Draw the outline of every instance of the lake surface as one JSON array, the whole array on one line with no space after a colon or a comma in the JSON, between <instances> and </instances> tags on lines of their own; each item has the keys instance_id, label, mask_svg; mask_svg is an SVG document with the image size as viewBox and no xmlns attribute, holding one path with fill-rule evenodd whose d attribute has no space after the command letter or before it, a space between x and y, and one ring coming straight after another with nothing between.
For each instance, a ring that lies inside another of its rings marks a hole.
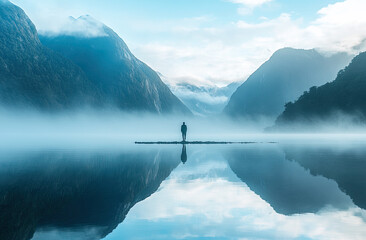
<instances>
[{"instance_id":1,"label":"lake surface","mask_svg":"<svg viewBox=\"0 0 366 240\"><path fill-rule=\"evenodd\" d=\"M366 143L309 143L293 142L289 143L230 145L176 145L170 146L126 145L111 149L17 149L0 151L0 239L31 239L35 240L82 239L92 240L97 239L115 240L126 239L312 239L366 239Z\"/></svg>"}]
</instances>

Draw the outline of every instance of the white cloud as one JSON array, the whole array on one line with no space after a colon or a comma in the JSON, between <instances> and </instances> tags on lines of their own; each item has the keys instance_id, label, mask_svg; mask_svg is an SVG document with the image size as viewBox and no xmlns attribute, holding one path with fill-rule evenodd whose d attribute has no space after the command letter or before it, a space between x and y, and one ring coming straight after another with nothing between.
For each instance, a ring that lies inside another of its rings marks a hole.
<instances>
[{"instance_id":1,"label":"white cloud","mask_svg":"<svg viewBox=\"0 0 366 240\"><path fill-rule=\"evenodd\" d=\"M209 40L193 45L178 42L165 44L157 42L132 47L134 53L145 62L149 63L152 68L162 72L166 75L172 78L185 79L193 80L191 84L204 85L209 86L214 84L222 86L234 81L240 81L244 79L243 73L242 69L255 64L250 62L246 63L242 61L243 55L240 51L236 51L234 46L226 45L222 42ZM193 38L198 31L190 34ZM253 66L250 70L254 69Z\"/></svg>"},{"instance_id":2,"label":"white cloud","mask_svg":"<svg viewBox=\"0 0 366 240\"><path fill-rule=\"evenodd\" d=\"M254 8L258 7L266 3L268 3L272 1L273 0L226 0L228 1L236 4L240 4L241 6L238 10L239 14L245 15L250 13L252 12Z\"/></svg>"},{"instance_id":3,"label":"white cloud","mask_svg":"<svg viewBox=\"0 0 366 240\"><path fill-rule=\"evenodd\" d=\"M319 17L314 21L305 27L301 27L302 23L302 19L293 19L290 14L283 14L277 18L264 21L260 23L251 24L244 21L237 21L237 27L242 30L247 34L252 32L255 33L252 44L263 45L273 48L280 47L311 48L316 48L322 51L339 52L348 52L356 55L359 51L366 50L361 46L366 38L366 33L363 29L366 23L366 18L363 9L366 9L366 2L361 0L347 0L343 2L330 5L318 11Z\"/></svg>"},{"instance_id":4,"label":"white cloud","mask_svg":"<svg viewBox=\"0 0 366 240\"><path fill-rule=\"evenodd\" d=\"M244 5L248 6L252 6L254 7L262 5L265 3L272 1L273 0L229 0L230 2Z\"/></svg>"},{"instance_id":5,"label":"white cloud","mask_svg":"<svg viewBox=\"0 0 366 240\"><path fill-rule=\"evenodd\" d=\"M90 16L86 15L80 17L76 19L72 17L67 18L57 24L50 26L44 30L39 30L40 34L53 36L54 35L68 35L86 37L96 37L107 36L104 27L103 23L99 22Z\"/></svg>"},{"instance_id":6,"label":"white cloud","mask_svg":"<svg viewBox=\"0 0 366 240\"><path fill-rule=\"evenodd\" d=\"M335 51L350 51L357 52L357 50L366 50L364 49L357 49L362 43L366 38L366 31L363 29L366 24L366 17L365 13L366 5L366 1L362 0L345 0L347 1L332 4L318 11L320 17L309 26L306 30L312 34L318 43L318 47Z\"/></svg>"}]
</instances>

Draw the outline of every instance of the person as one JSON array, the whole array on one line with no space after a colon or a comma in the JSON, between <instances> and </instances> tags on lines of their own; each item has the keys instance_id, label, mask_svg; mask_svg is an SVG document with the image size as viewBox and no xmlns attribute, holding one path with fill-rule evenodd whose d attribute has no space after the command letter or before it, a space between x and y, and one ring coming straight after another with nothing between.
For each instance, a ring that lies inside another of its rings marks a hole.
<instances>
[{"instance_id":1,"label":"person","mask_svg":"<svg viewBox=\"0 0 366 240\"><path fill-rule=\"evenodd\" d=\"M182 127L181 125L181 130L183 141L184 142L186 142L186 136L187 130L187 126L184 121Z\"/></svg>"}]
</instances>

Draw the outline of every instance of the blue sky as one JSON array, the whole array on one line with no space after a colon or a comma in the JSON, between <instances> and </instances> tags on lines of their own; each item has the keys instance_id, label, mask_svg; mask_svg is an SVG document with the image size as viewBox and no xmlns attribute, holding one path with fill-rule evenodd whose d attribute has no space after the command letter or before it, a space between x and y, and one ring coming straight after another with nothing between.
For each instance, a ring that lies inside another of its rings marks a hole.
<instances>
[{"instance_id":1,"label":"blue sky","mask_svg":"<svg viewBox=\"0 0 366 240\"><path fill-rule=\"evenodd\" d=\"M316 48L321 51L330 52L346 51L355 54L359 51L364 49L364 46L359 46L366 37L366 33L362 30L366 23L366 18L362 10L366 8L366 1L362 0L200 0L111 0L106 1L94 0L50 0L46 1L28 0L11 0L16 4L23 8L41 32L50 31L57 32L65 25L64 20L69 16L76 17L87 14L111 27L123 38L135 55L156 70L166 76L167 81L173 82L185 81L200 85L224 85L234 81L243 81L277 50L284 47L306 48L304 49Z\"/></svg>"}]
</instances>

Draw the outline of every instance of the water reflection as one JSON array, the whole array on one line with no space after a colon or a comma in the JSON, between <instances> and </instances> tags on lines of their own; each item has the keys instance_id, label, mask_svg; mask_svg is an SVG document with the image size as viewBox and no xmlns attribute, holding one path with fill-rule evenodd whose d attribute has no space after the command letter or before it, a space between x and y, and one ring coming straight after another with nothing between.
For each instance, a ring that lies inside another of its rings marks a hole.
<instances>
[{"instance_id":1,"label":"water reflection","mask_svg":"<svg viewBox=\"0 0 366 240\"><path fill-rule=\"evenodd\" d=\"M286 159L297 162L314 176L323 176L329 179L336 181L340 189L352 199L355 204L361 208L366 209L366 150L365 146L357 144L347 145L349 146L339 145L334 146L324 145L311 145L307 144L302 146L296 145L284 145L283 148L285 153Z\"/></svg>"},{"instance_id":2,"label":"water reflection","mask_svg":"<svg viewBox=\"0 0 366 240\"><path fill-rule=\"evenodd\" d=\"M174 160L173 153L159 150L150 150L148 151L113 153L90 153L46 152L17 154L12 156L2 156L0 163L0 239L31 239L36 230L35 239L41 239L45 232L52 233L56 228L59 233L63 232L66 235L58 239L73 236L82 239L102 239L122 222L131 208L138 202L148 197L157 190L162 181L167 178L173 169L178 165L179 161Z\"/></svg>"},{"instance_id":3,"label":"water reflection","mask_svg":"<svg viewBox=\"0 0 366 240\"><path fill-rule=\"evenodd\" d=\"M346 209L353 204L351 199L338 188L337 182L328 179L320 175L316 176L311 175L310 172L305 169L297 163L286 160L285 156L282 150L275 145L273 146L266 145L262 146L253 146L242 148L233 149L226 154L230 166L234 173L244 182L249 186L251 190L258 194L274 208L276 212L286 215L304 213L315 213L327 206L331 206L340 209Z\"/></svg>"},{"instance_id":4,"label":"water reflection","mask_svg":"<svg viewBox=\"0 0 366 240\"><path fill-rule=\"evenodd\" d=\"M286 144L250 144L248 145L202 146L185 145L148 147L143 145L134 150L108 151L104 152L48 151L13 153L0 153L0 239L31 239L35 240L62 239L104 239L108 240L131 239L276 239L362 239L366 234L365 190L366 186L366 151L362 145L343 148L336 146L321 146Z\"/></svg>"},{"instance_id":5,"label":"water reflection","mask_svg":"<svg viewBox=\"0 0 366 240\"><path fill-rule=\"evenodd\" d=\"M181 159L181 160L184 165L187 161L187 157L186 144L183 144L182 148Z\"/></svg>"},{"instance_id":6,"label":"water reflection","mask_svg":"<svg viewBox=\"0 0 366 240\"><path fill-rule=\"evenodd\" d=\"M336 182L323 176L314 176L297 162L287 160L282 146L274 145L258 145L201 147L188 145L189 159L187 163L176 168L169 177L162 183L160 190L144 201L136 205L131 211L124 222L113 232L105 240L136 239L162 240L167 239L353 239L364 239L366 232L366 212L354 205L350 197L340 190Z\"/></svg>"}]
</instances>

